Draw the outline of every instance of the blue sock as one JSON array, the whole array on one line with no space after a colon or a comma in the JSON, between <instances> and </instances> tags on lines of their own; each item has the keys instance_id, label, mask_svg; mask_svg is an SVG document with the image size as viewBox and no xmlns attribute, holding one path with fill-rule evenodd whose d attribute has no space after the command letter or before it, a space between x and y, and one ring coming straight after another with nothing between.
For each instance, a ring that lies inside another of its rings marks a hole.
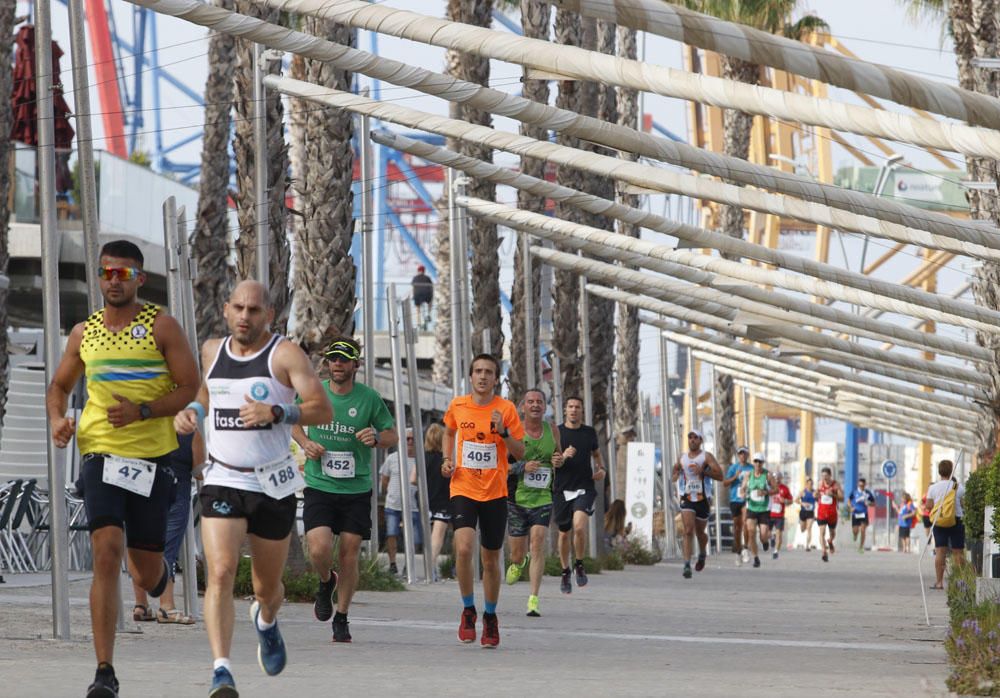
<instances>
[{"instance_id":1,"label":"blue sock","mask_svg":"<svg viewBox=\"0 0 1000 698\"><path fill-rule=\"evenodd\" d=\"M463 594L462 599L463 606L467 608L470 607L474 607L475 604L474 599L474 593L466 596Z\"/></svg>"},{"instance_id":2,"label":"blue sock","mask_svg":"<svg viewBox=\"0 0 1000 698\"><path fill-rule=\"evenodd\" d=\"M484 614L495 614L496 610L497 602L484 601Z\"/></svg>"}]
</instances>

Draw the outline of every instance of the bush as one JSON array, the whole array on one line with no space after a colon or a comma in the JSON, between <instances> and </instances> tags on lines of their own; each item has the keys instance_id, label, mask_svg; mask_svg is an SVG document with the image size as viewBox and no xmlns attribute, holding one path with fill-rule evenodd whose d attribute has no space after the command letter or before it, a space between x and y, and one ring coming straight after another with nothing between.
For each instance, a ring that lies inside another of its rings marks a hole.
<instances>
[{"instance_id":1,"label":"bush","mask_svg":"<svg viewBox=\"0 0 1000 698\"><path fill-rule=\"evenodd\" d=\"M1000 606L995 599L976 603L976 579L974 570L968 564L957 567L953 567L948 579L948 597L950 621L950 629L945 641L945 646L952 669L946 683L948 688L955 693L969 695L1000 696Z\"/></svg>"},{"instance_id":2,"label":"bush","mask_svg":"<svg viewBox=\"0 0 1000 698\"><path fill-rule=\"evenodd\" d=\"M969 540L982 541L984 533L984 516L989 478L993 469L998 467L995 460L989 467L981 467L970 474L965 484L965 493L963 501L964 517L963 522L965 526L966 536Z\"/></svg>"},{"instance_id":3,"label":"bush","mask_svg":"<svg viewBox=\"0 0 1000 698\"><path fill-rule=\"evenodd\" d=\"M599 559L601 566L604 570L615 571L620 571L625 569L625 561L621 554L616 550L612 550Z\"/></svg>"},{"instance_id":4,"label":"bush","mask_svg":"<svg viewBox=\"0 0 1000 698\"><path fill-rule=\"evenodd\" d=\"M661 555L648 547L642 538L635 534L627 536L625 543L617 549L625 564L640 565L653 565L657 563L661 560Z\"/></svg>"},{"instance_id":5,"label":"bush","mask_svg":"<svg viewBox=\"0 0 1000 698\"><path fill-rule=\"evenodd\" d=\"M455 560L454 556L450 555L439 562L438 569L440 578L445 579L451 579L455 578Z\"/></svg>"}]
</instances>

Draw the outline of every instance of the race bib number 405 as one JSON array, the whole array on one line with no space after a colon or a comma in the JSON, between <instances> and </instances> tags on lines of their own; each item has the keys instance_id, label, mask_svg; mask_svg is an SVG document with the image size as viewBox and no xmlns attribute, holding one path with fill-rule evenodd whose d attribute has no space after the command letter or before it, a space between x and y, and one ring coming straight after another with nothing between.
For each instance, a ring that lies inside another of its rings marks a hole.
<instances>
[{"instance_id":1,"label":"race bib number 405","mask_svg":"<svg viewBox=\"0 0 1000 698\"><path fill-rule=\"evenodd\" d=\"M102 479L106 483L134 493L144 497L149 497L154 483L156 470L155 464L144 460L107 455L104 460Z\"/></svg>"},{"instance_id":2,"label":"race bib number 405","mask_svg":"<svg viewBox=\"0 0 1000 698\"><path fill-rule=\"evenodd\" d=\"M485 470L496 469L498 464L497 447L495 443L490 443L486 444L470 441L462 441L462 467L472 469Z\"/></svg>"},{"instance_id":3,"label":"race bib number 405","mask_svg":"<svg viewBox=\"0 0 1000 698\"><path fill-rule=\"evenodd\" d=\"M296 461L290 456L274 462L256 466L255 471L257 479L265 493L275 499L283 499L293 494L297 491L305 487L305 482L299 470Z\"/></svg>"},{"instance_id":4,"label":"race bib number 405","mask_svg":"<svg viewBox=\"0 0 1000 698\"><path fill-rule=\"evenodd\" d=\"M355 460L353 452L347 451L326 451L323 456L322 465L323 473L329 477L339 479L347 479L354 478L356 474L356 469Z\"/></svg>"}]
</instances>

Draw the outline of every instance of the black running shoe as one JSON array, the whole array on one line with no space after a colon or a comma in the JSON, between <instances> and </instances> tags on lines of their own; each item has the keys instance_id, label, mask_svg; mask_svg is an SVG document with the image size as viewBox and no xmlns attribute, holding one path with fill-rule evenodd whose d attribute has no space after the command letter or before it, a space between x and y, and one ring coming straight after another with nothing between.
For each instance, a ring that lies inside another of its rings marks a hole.
<instances>
[{"instance_id":1,"label":"black running shoe","mask_svg":"<svg viewBox=\"0 0 1000 698\"><path fill-rule=\"evenodd\" d=\"M568 568L563 571L561 576L561 580L560 587L562 593L566 594L570 594L572 591L572 585L570 579L570 572Z\"/></svg>"},{"instance_id":2,"label":"black running shoe","mask_svg":"<svg viewBox=\"0 0 1000 698\"><path fill-rule=\"evenodd\" d=\"M690 563L686 562L683 569L683 574L682 572L684 578L688 579L692 577L692 571Z\"/></svg>"},{"instance_id":3,"label":"black running shoe","mask_svg":"<svg viewBox=\"0 0 1000 698\"><path fill-rule=\"evenodd\" d=\"M699 554L696 561L694 570L699 572L703 570L706 562L706 558L705 554Z\"/></svg>"},{"instance_id":4,"label":"black running shoe","mask_svg":"<svg viewBox=\"0 0 1000 698\"><path fill-rule=\"evenodd\" d=\"M88 688L86 698L118 698L119 683L115 675L113 668L110 664L103 663L99 665L95 675L95 680Z\"/></svg>"},{"instance_id":5,"label":"black running shoe","mask_svg":"<svg viewBox=\"0 0 1000 698\"><path fill-rule=\"evenodd\" d=\"M758 568L762 565L758 556L754 557L753 568Z\"/></svg>"},{"instance_id":6,"label":"black running shoe","mask_svg":"<svg viewBox=\"0 0 1000 698\"><path fill-rule=\"evenodd\" d=\"M333 637L332 640L336 643L352 643L352 638L349 629L349 623L346 615L338 613L334 618L332 624Z\"/></svg>"},{"instance_id":7,"label":"black running shoe","mask_svg":"<svg viewBox=\"0 0 1000 698\"><path fill-rule=\"evenodd\" d=\"M770 545L768 541L765 541L762 543L763 551L766 552L769 550Z\"/></svg>"},{"instance_id":8,"label":"black running shoe","mask_svg":"<svg viewBox=\"0 0 1000 698\"><path fill-rule=\"evenodd\" d=\"M317 620L324 622L330 620L333 614L333 598L337 587L338 579L337 573L331 569L330 572L330 579L326 582L320 582L318 589L315 595L314 606L314 614Z\"/></svg>"},{"instance_id":9,"label":"black running shoe","mask_svg":"<svg viewBox=\"0 0 1000 698\"><path fill-rule=\"evenodd\" d=\"M584 566L581 560L575 566L575 575L578 588L586 586L588 582L588 578L585 572Z\"/></svg>"},{"instance_id":10,"label":"black running shoe","mask_svg":"<svg viewBox=\"0 0 1000 698\"><path fill-rule=\"evenodd\" d=\"M829 558L827 553L825 551L822 556L822 561L827 562L829 561Z\"/></svg>"}]
</instances>

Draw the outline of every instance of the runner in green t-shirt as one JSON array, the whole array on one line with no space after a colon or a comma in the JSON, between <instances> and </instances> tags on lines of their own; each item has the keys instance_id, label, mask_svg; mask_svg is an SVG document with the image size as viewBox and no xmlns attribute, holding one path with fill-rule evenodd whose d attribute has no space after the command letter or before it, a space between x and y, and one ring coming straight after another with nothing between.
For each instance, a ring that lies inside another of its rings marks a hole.
<instances>
[{"instance_id":1,"label":"runner in green t-shirt","mask_svg":"<svg viewBox=\"0 0 1000 698\"><path fill-rule=\"evenodd\" d=\"M558 428L542 419L546 408L546 398L540 390L531 389L526 392L522 402L525 451L523 461L511 466L510 472L517 475L517 485L512 497L508 499L508 526L511 548L511 561L506 574L507 584L513 584L518 580L525 565L530 563L529 571L531 587L527 615L535 617L540 616L538 609L538 595L545 562L544 543L552 512L552 489L554 468L560 467L563 461ZM530 532L530 555L527 550Z\"/></svg>"},{"instance_id":2,"label":"runner in green t-shirt","mask_svg":"<svg viewBox=\"0 0 1000 698\"><path fill-rule=\"evenodd\" d=\"M778 493L778 487L772 475L764 468L765 458L763 454L758 452L753 457L753 470L749 475L746 482L747 498L747 508L746 519L747 535L753 557L753 567L760 568L760 562L758 551L758 536L765 553L769 547L770 525L770 496Z\"/></svg>"},{"instance_id":3,"label":"runner in green t-shirt","mask_svg":"<svg viewBox=\"0 0 1000 698\"><path fill-rule=\"evenodd\" d=\"M351 642L347 614L358 580L358 556L362 540L371 538L372 462L373 448L393 448L399 441L390 412L376 391L354 380L360 361L360 346L350 337L338 337L331 342L324 353L331 379L322 383L333 406L333 420L330 424L309 427L308 434L300 427L293 428L292 436L306 454L303 520L310 560L321 580L313 608L318 620L325 621L333 615L333 638L335 642ZM338 575L331 569L333 561L333 535L340 535ZM333 614L332 597L339 584L337 612Z\"/></svg>"}]
</instances>

